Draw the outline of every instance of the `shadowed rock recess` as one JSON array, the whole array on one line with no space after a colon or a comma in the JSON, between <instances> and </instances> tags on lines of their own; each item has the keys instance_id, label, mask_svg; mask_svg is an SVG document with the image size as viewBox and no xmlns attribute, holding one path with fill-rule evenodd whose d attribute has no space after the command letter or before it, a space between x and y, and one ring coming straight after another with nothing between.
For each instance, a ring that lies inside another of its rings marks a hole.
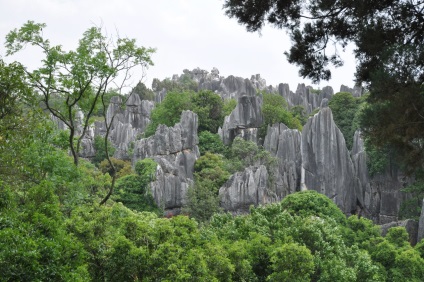
<instances>
[{"instance_id":1,"label":"shadowed rock recess","mask_svg":"<svg viewBox=\"0 0 424 282\"><path fill-rule=\"evenodd\" d=\"M215 68L210 72L198 68L191 71L185 69L183 75L174 75L172 81L177 84L188 78L197 83L197 88L214 91L224 99L237 99L237 106L226 119L218 131L225 145L230 145L236 136L261 144L277 161L276 165L267 169L266 165L260 163L236 173L220 188L219 193L222 208L233 213L247 212L250 205L260 205L279 201L289 194L306 189L316 190L332 199L346 215L359 214L382 224L396 221L400 205L408 197L399 191L410 182L395 166L388 166L384 172L371 177L368 173L366 152L359 131L355 133L352 151L348 151L344 137L334 121L328 103L335 93L331 87L315 90L300 83L295 92L290 91L288 83L275 86L267 86L265 80L258 75L254 75L249 79L232 76L224 77L219 75L219 71ZM154 106L153 102L140 100L139 96L135 94L128 99L125 109L121 108L122 100L118 97L112 98L107 114L108 121L113 120L110 139L117 149L114 157L132 159L132 163L145 158L153 158L158 164L155 178L151 185L151 191L157 204L167 211L178 213L186 201L186 193L189 186L193 184L193 176L194 164L199 155L197 131L198 125L197 115L189 111L183 112L179 123L172 127L160 125L153 136L144 139L140 138L150 120L150 114ZM302 106L308 114L318 111L315 115L310 117L301 132L281 124L268 125L267 134L263 140L258 139L258 129L263 125L262 108L262 96L258 91L266 91L276 93L284 97L289 107ZM104 135L104 127L101 122L97 122L95 127L87 131L82 155L89 157L94 154L92 144L95 135ZM159 89L158 84L153 87L156 103L160 103L166 96L167 89ZM340 91L352 93L354 97L360 97L363 91L360 87L350 88L342 85ZM421 237L424 229L420 223Z\"/></svg>"}]
</instances>

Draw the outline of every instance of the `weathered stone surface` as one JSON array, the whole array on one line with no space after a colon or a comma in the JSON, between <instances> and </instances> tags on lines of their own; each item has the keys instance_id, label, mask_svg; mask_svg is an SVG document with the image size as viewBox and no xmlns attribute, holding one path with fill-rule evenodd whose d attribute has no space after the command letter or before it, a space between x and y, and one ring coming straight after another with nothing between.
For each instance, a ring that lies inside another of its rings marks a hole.
<instances>
[{"instance_id":1,"label":"weathered stone surface","mask_svg":"<svg viewBox=\"0 0 424 282\"><path fill-rule=\"evenodd\" d=\"M234 138L238 136L242 137L246 137L246 140L257 142L257 135L258 129L261 125L263 121L263 118L261 110L262 108L262 96L242 96L238 99L238 103L236 107L229 116L226 116L224 122L222 129L219 131L223 142L227 145L231 143Z\"/></svg>"},{"instance_id":2,"label":"weathered stone surface","mask_svg":"<svg viewBox=\"0 0 424 282\"><path fill-rule=\"evenodd\" d=\"M392 222L381 225L381 232L382 236L386 236L390 228L395 227L405 227L406 230L409 236L409 242L412 246L416 245L417 242L418 224L416 221L409 219L405 220Z\"/></svg>"},{"instance_id":3,"label":"weathered stone surface","mask_svg":"<svg viewBox=\"0 0 424 282\"><path fill-rule=\"evenodd\" d=\"M368 217L372 217L371 211L376 210L375 204L376 206L380 201L379 197L372 192L370 184L370 178L368 173L367 162L367 158L364 143L361 137L361 133L358 129L354 135L354 139L351 154L352 161L354 165L355 170L355 174L358 179L360 183L361 188L359 190L361 194L358 198L359 200L363 199L363 202L360 202L359 205L361 209L360 213Z\"/></svg>"},{"instance_id":4,"label":"weathered stone surface","mask_svg":"<svg viewBox=\"0 0 424 282\"><path fill-rule=\"evenodd\" d=\"M398 219L398 215L402 202L410 197L405 193L400 190L411 184L413 180L402 173L397 166L393 164L389 164L385 171L371 177L370 180L370 190L371 198L370 202L372 203L369 208L375 222L383 224L399 220Z\"/></svg>"},{"instance_id":5,"label":"weathered stone surface","mask_svg":"<svg viewBox=\"0 0 424 282\"><path fill-rule=\"evenodd\" d=\"M107 112L107 116L106 116L108 123L112 122L112 126L109 135L111 141L117 150L114 155L114 157L122 159L130 158L129 152L133 143L144 131L150 121L150 115L154 106L153 102L145 100L141 100L138 94L131 94L126 102L126 106L124 110L121 108L122 104L122 100L121 97L112 97ZM103 124L103 130L99 131L105 131L105 125Z\"/></svg>"},{"instance_id":6,"label":"weathered stone surface","mask_svg":"<svg viewBox=\"0 0 424 282\"><path fill-rule=\"evenodd\" d=\"M335 124L333 120L331 109L327 107L322 109L314 117L310 118L304 127L302 133L302 143L301 147L302 157L302 167L304 170L304 178L301 182L305 184L308 189L312 189L326 195L334 201L345 214L351 214L356 212L357 208L357 201L362 202L360 188L360 183L355 174L354 166L351 160L342 134Z\"/></svg>"},{"instance_id":7,"label":"weathered stone surface","mask_svg":"<svg viewBox=\"0 0 424 282\"><path fill-rule=\"evenodd\" d=\"M417 242L420 242L424 237L424 198L423 200L421 214L419 220L419 225L418 229Z\"/></svg>"},{"instance_id":8,"label":"weathered stone surface","mask_svg":"<svg viewBox=\"0 0 424 282\"><path fill-rule=\"evenodd\" d=\"M271 156L276 157L278 161L273 174L275 178L275 183L270 188L274 193L279 201L289 194L293 193L300 190L301 170L301 162L302 158L301 153L301 134L298 130L286 128L288 127L282 123L280 124L276 124L272 126L268 126L267 134L264 141L264 149L270 152Z\"/></svg>"},{"instance_id":9,"label":"weathered stone surface","mask_svg":"<svg viewBox=\"0 0 424 282\"><path fill-rule=\"evenodd\" d=\"M295 93L290 90L288 84L279 84L278 89L278 93L285 98L289 106L289 107L298 106L302 106L305 110L308 115L320 106L322 100L325 98L329 100L333 97L333 89L329 86L325 87L317 93L312 93L310 87L305 86L305 84L299 84Z\"/></svg>"},{"instance_id":10,"label":"weathered stone surface","mask_svg":"<svg viewBox=\"0 0 424 282\"><path fill-rule=\"evenodd\" d=\"M228 181L220 188L219 193L221 203L221 207L228 211L247 212L250 205L256 205L269 203L275 201L272 197L273 196L268 194L267 188L268 180L268 173L265 166L261 165L257 167L251 166L247 168L242 172L238 172L232 175Z\"/></svg>"},{"instance_id":11,"label":"weathered stone surface","mask_svg":"<svg viewBox=\"0 0 424 282\"><path fill-rule=\"evenodd\" d=\"M351 88L347 86L343 85L341 85L340 90L340 92L350 92L355 97L361 97L363 93L364 92L362 87L360 86L354 86L354 88Z\"/></svg>"},{"instance_id":12,"label":"weathered stone surface","mask_svg":"<svg viewBox=\"0 0 424 282\"><path fill-rule=\"evenodd\" d=\"M188 188L193 182L194 163L199 156L197 131L198 123L198 118L196 114L190 111L182 111L180 122L172 127L161 125L157 128L155 135L135 142L134 150L133 163L141 159L148 158L153 158L158 164L155 179L151 184L151 191L156 203L165 210L178 212L179 209L184 205L186 193Z\"/></svg>"}]
</instances>

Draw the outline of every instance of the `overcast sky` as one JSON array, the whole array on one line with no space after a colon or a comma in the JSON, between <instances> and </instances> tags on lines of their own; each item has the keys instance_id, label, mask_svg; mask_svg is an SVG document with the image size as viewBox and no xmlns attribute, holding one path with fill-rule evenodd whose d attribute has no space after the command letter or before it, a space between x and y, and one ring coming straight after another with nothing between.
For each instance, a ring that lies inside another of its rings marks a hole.
<instances>
[{"instance_id":1,"label":"overcast sky","mask_svg":"<svg viewBox=\"0 0 424 282\"><path fill-rule=\"evenodd\" d=\"M298 83L312 85L310 81L299 77L297 67L288 63L283 52L290 49L290 40L284 31L268 27L264 28L261 36L257 33L249 33L233 19L229 19L222 10L223 0L20 0L0 0L0 37L3 43L6 34L14 28L18 28L28 20L47 24L47 28L43 30L45 36L55 45L61 45L67 50L75 48L83 32L93 25L102 26L111 34L118 30L120 35L136 39L139 45L157 48L156 52L152 57L155 65L148 69L144 81L149 88L153 78L163 79L174 74L181 74L184 68L191 70L197 67L210 71L215 66L222 76L234 75L249 78L254 74L259 74L266 80L268 85L276 85L280 83L289 83L291 91L295 91ZM353 88L354 59L352 53L344 53L345 65L333 71L333 79L314 86L316 88L331 85L337 93L342 83ZM28 48L18 56L4 58L4 45L1 44L0 54L6 61L19 60L25 65L33 68L40 65L39 58L35 54L33 48ZM141 72L133 74L134 84L141 78Z\"/></svg>"}]
</instances>

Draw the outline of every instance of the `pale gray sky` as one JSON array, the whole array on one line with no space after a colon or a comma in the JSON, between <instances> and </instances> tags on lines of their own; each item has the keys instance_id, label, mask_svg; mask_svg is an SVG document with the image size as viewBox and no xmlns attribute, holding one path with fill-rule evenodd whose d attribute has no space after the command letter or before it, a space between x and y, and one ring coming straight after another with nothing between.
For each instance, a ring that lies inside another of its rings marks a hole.
<instances>
[{"instance_id":1,"label":"pale gray sky","mask_svg":"<svg viewBox=\"0 0 424 282\"><path fill-rule=\"evenodd\" d=\"M261 36L257 33L249 33L233 19L226 17L222 8L223 0L0 0L0 37L3 44L5 36L11 29L18 28L28 20L47 24L44 34L55 45L62 45L67 50L75 48L84 31L94 25L102 25L111 34L118 30L120 35L136 39L139 45L157 48L157 52L153 56L154 65L147 70L145 82L149 88L153 78L163 79L174 74L181 74L184 68L191 70L197 67L210 71L214 67L218 68L222 76L234 75L249 78L258 72L269 84L290 83L290 89L295 91L298 83L312 84L298 75L298 68L288 63L283 53L290 48L290 40L284 31L268 27L264 28ZM353 74L355 70L354 56L350 53L344 53L345 65L333 71L333 79L328 82L323 82L315 88L331 85L337 93L342 83L353 88ZM18 56L4 58L4 44L0 48L0 55L8 62L18 60L32 68L38 66L40 57L35 54L33 48L28 48ZM141 78L141 73L133 73L134 84Z\"/></svg>"}]
</instances>

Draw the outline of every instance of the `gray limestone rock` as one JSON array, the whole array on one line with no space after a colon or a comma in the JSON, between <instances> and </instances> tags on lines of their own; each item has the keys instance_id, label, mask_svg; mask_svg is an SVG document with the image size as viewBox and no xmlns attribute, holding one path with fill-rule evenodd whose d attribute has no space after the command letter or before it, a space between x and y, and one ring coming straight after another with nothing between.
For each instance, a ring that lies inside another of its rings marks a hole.
<instances>
[{"instance_id":1,"label":"gray limestone rock","mask_svg":"<svg viewBox=\"0 0 424 282\"><path fill-rule=\"evenodd\" d=\"M302 169L304 169L304 179L301 181L306 185L307 189L312 189L326 195L334 201L345 214L351 214L356 212L358 201L362 203L360 188L360 183L355 174L354 166L352 162L346 146L344 138L341 132L337 127L333 120L331 109L327 107L308 120L302 131L302 143L301 147L302 157Z\"/></svg>"},{"instance_id":2,"label":"gray limestone rock","mask_svg":"<svg viewBox=\"0 0 424 282\"><path fill-rule=\"evenodd\" d=\"M311 93L311 87L304 86L306 84L299 84L295 93L289 90L289 84L279 84L278 89L278 93L285 98L289 106L289 107L298 106L302 106L305 110L307 114L311 113L320 106L322 100L325 98L329 100L333 97L333 89L329 86L325 87L317 93Z\"/></svg>"},{"instance_id":3,"label":"gray limestone rock","mask_svg":"<svg viewBox=\"0 0 424 282\"><path fill-rule=\"evenodd\" d=\"M354 97L361 97L364 91L362 87L360 86L354 86L354 88L349 88L348 86L342 85L341 84L340 91L341 92L350 92L353 96Z\"/></svg>"},{"instance_id":4,"label":"gray limestone rock","mask_svg":"<svg viewBox=\"0 0 424 282\"><path fill-rule=\"evenodd\" d=\"M267 192L268 177L268 173L265 166L261 165L258 167L250 166L242 172L238 172L232 175L228 181L219 189L219 194L221 202L221 207L225 210L239 212L248 212L250 205L256 205L270 203L276 200Z\"/></svg>"},{"instance_id":5,"label":"gray limestone rock","mask_svg":"<svg viewBox=\"0 0 424 282\"><path fill-rule=\"evenodd\" d=\"M417 242L420 242L424 237L424 198L423 201L421 213L419 220L418 234L417 238Z\"/></svg>"},{"instance_id":6,"label":"gray limestone rock","mask_svg":"<svg viewBox=\"0 0 424 282\"><path fill-rule=\"evenodd\" d=\"M261 125L263 121L262 112L261 113L262 105L262 96L249 96L245 95L240 97L237 105L230 115L225 117L223 126L220 131L221 138L226 145L230 144L234 138L238 136L243 137L247 140L258 142L257 137L258 129Z\"/></svg>"},{"instance_id":7,"label":"gray limestone rock","mask_svg":"<svg viewBox=\"0 0 424 282\"><path fill-rule=\"evenodd\" d=\"M288 128L284 124L276 124L272 126L268 126L267 134L264 141L264 146L265 150L269 151L272 156L277 158L278 162L273 173L276 182L270 188L279 200L290 194L300 190L301 170L300 171L302 158L301 153L301 133L297 130Z\"/></svg>"},{"instance_id":8,"label":"gray limestone rock","mask_svg":"<svg viewBox=\"0 0 424 282\"><path fill-rule=\"evenodd\" d=\"M109 137L112 143L117 149L114 155L114 157L122 159L130 158L130 151L133 144L139 138L146 128L150 121L150 115L154 105L153 101L141 100L138 94L133 93L129 97L125 104L125 109L122 109L122 101L121 97L112 97L107 112L107 116L106 116L108 123L112 122L112 126L109 135ZM103 123L103 133L105 130L105 126Z\"/></svg>"},{"instance_id":9,"label":"gray limestone rock","mask_svg":"<svg viewBox=\"0 0 424 282\"><path fill-rule=\"evenodd\" d=\"M134 165L138 160L146 158L153 158L158 164L155 180L151 184L151 191L156 203L165 210L178 211L185 203L185 198L188 187L193 184L193 178L194 164L199 155L197 131L198 123L198 118L196 114L190 111L182 111L180 122L172 127L168 127L164 125L160 125L153 136L143 139L135 141L133 160Z\"/></svg>"}]
</instances>

